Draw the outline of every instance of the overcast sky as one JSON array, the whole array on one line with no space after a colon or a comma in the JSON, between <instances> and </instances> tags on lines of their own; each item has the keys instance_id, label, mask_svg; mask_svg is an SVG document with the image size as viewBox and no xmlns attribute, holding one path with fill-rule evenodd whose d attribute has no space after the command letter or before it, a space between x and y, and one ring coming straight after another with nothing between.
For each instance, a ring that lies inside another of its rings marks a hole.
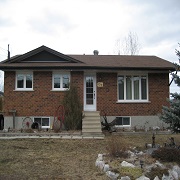
<instances>
[{"instance_id":1,"label":"overcast sky","mask_svg":"<svg viewBox=\"0 0 180 180\"><path fill-rule=\"evenodd\" d=\"M138 55L155 55L170 61L173 62L178 62L178 58L175 54L175 49L179 49L178 44L180 41L180 0L127 0L0 0L0 61L6 59L7 55L7 46L10 44L11 55L22 54L38 47L44 45L65 54L92 54L93 50L97 49L101 55L118 54L115 50L116 40L125 38L130 31L136 33L141 47ZM174 85L170 91L174 91Z\"/></svg>"}]
</instances>

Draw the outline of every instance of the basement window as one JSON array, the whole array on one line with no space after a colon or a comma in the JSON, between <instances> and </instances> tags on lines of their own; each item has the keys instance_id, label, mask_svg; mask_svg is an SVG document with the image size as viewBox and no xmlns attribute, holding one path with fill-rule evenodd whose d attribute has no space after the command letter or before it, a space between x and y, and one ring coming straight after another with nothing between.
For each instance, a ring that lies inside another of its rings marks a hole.
<instances>
[{"instance_id":1,"label":"basement window","mask_svg":"<svg viewBox=\"0 0 180 180\"><path fill-rule=\"evenodd\" d=\"M35 122L39 123L37 124L40 125L41 128L50 128L50 118L48 117L34 117L34 122Z\"/></svg>"},{"instance_id":2,"label":"basement window","mask_svg":"<svg viewBox=\"0 0 180 180\"><path fill-rule=\"evenodd\" d=\"M131 118L129 117L116 117L116 122L115 126L118 127L127 127L131 126Z\"/></svg>"}]
</instances>

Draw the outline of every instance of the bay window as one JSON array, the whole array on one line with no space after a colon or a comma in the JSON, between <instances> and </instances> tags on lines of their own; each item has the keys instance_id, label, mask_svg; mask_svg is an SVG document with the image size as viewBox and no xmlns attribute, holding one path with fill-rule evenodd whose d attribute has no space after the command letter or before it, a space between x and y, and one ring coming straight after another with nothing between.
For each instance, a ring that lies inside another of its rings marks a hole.
<instances>
[{"instance_id":1,"label":"bay window","mask_svg":"<svg viewBox=\"0 0 180 180\"><path fill-rule=\"evenodd\" d=\"M148 87L147 89L148 83L148 79L147 75L134 75L136 76L128 75L118 75L118 100L119 102L124 101L130 102L131 101L147 101L148 99L148 91L147 93Z\"/></svg>"}]
</instances>

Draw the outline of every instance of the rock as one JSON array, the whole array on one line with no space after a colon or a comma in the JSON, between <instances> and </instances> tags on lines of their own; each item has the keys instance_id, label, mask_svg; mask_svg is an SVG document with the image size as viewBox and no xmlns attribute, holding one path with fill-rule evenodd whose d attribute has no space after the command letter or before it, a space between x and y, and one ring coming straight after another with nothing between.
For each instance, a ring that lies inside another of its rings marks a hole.
<instances>
[{"instance_id":1,"label":"rock","mask_svg":"<svg viewBox=\"0 0 180 180\"><path fill-rule=\"evenodd\" d=\"M148 172L150 172L152 168L156 168L158 166L154 164L149 164L151 165L146 165L144 169Z\"/></svg>"},{"instance_id":2,"label":"rock","mask_svg":"<svg viewBox=\"0 0 180 180\"><path fill-rule=\"evenodd\" d=\"M135 166L132 164L125 161L124 160L121 164L121 166L126 167L130 167L134 168Z\"/></svg>"},{"instance_id":3,"label":"rock","mask_svg":"<svg viewBox=\"0 0 180 180\"><path fill-rule=\"evenodd\" d=\"M179 178L180 176L180 167L178 165L174 165L176 166L173 166L172 170L176 171L178 175Z\"/></svg>"},{"instance_id":4,"label":"rock","mask_svg":"<svg viewBox=\"0 0 180 180\"><path fill-rule=\"evenodd\" d=\"M101 162L103 159L103 154L98 154L98 158Z\"/></svg>"},{"instance_id":5,"label":"rock","mask_svg":"<svg viewBox=\"0 0 180 180\"><path fill-rule=\"evenodd\" d=\"M104 161L99 161L99 167L102 171L103 170L105 163Z\"/></svg>"},{"instance_id":6,"label":"rock","mask_svg":"<svg viewBox=\"0 0 180 180\"><path fill-rule=\"evenodd\" d=\"M168 176L167 176L163 174L162 180L175 180L171 174Z\"/></svg>"},{"instance_id":7,"label":"rock","mask_svg":"<svg viewBox=\"0 0 180 180\"><path fill-rule=\"evenodd\" d=\"M122 176L120 180L132 180L127 176L123 177Z\"/></svg>"},{"instance_id":8,"label":"rock","mask_svg":"<svg viewBox=\"0 0 180 180\"><path fill-rule=\"evenodd\" d=\"M138 154L137 152L137 155L143 155L144 154L141 150Z\"/></svg>"},{"instance_id":9,"label":"rock","mask_svg":"<svg viewBox=\"0 0 180 180\"><path fill-rule=\"evenodd\" d=\"M177 172L173 170L170 170L168 171L170 176L172 176L174 180L178 180L179 178L177 177L179 177Z\"/></svg>"},{"instance_id":10,"label":"rock","mask_svg":"<svg viewBox=\"0 0 180 180\"><path fill-rule=\"evenodd\" d=\"M165 168L165 166L158 161L156 159L155 165L159 166L161 168Z\"/></svg>"},{"instance_id":11,"label":"rock","mask_svg":"<svg viewBox=\"0 0 180 180\"><path fill-rule=\"evenodd\" d=\"M130 153L130 157L135 157L136 156L134 152L133 154L133 152L129 150L128 153L129 155Z\"/></svg>"},{"instance_id":12,"label":"rock","mask_svg":"<svg viewBox=\"0 0 180 180\"><path fill-rule=\"evenodd\" d=\"M96 166L102 170L103 170L105 163L104 161L100 161L98 158L95 163L95 167Z\"/></svg>"},{"instance_id":13,"label":"rock","mask_svg":"<svg viewBox=\"0 0 180 180\"><path fill-rule=\"evenodd\" d=\"M117 179L119 175L118 173L115 173L111 171L107 171L106 174L111 180L117 180Z\"/></svg>"},{"instance_id":14,"label":"rock","mask_svg":"<svg viewBox=\"0 0 180 180\"><path fill-rule=\"evenodd\" d=\"M105 164L103 170L105 172L109 171L109 165L107 164Z\"/></svg>"},{"instance_id":15,"label":"rock","mask_svg":"<svg viewBox=\"0 0 180 180\"><path fill-rule=\"evenodd\" d=\"M135 180L151 180L149 178L143 175L143 176L140 177Z\"/></svg>"},{"instance_id":16,"label":"rock","mask_svg":"<svg viewBox=\"0 0 180 180\"><path fill-rule=\"evenodd\" d=\"M160 180L158 176L157 176L153 179L156 180Z\"/></svg>"}]
</instances>

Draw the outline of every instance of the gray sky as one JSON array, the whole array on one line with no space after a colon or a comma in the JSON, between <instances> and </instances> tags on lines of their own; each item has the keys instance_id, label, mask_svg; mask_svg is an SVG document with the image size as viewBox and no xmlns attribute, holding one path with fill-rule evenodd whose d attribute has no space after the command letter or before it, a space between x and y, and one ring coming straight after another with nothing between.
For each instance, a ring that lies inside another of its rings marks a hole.
<instances>
[{"instance_id":1,"label":"gray sky","mask_svg":"<svg viewBox=\"0 0 180 180\"><path fill-rule=\"evenodd\" d=\"M115 54L115 44L118 39L123 39L131 31L137 34L141 48L138 55L155 55L170 61L173 62L178 62L178 58L175 54L175 49L179 49L178 44L180 41L180 25L179 21L180 17L180 0L153 0L149 1L141 0L0 0L0 61L6 59L7 55L7 45L10 44L11 55L21 54L29 51L43 45L47 46L60 52L66 54L92 54L96 48L100 54L108 55L109 54ZM178 90L176 86L172 86L171 91Z\"/></svg>"}]
</instances>

